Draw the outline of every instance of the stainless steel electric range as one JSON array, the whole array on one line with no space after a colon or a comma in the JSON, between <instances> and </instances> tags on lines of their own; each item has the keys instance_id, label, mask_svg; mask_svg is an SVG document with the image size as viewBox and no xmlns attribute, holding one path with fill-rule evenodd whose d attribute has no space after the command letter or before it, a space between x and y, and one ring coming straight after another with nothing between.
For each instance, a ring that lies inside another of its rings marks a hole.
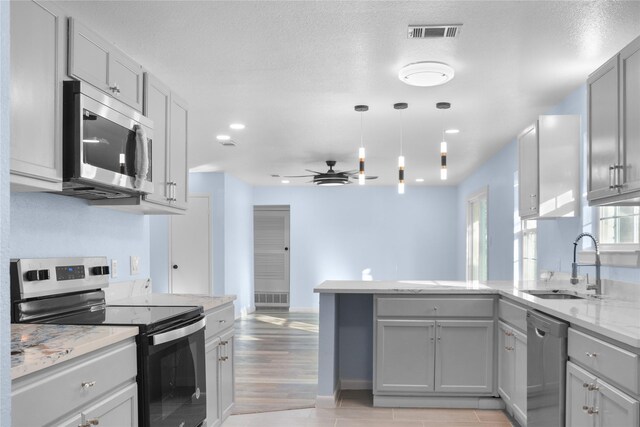
<instances>
[{"instance_id":1,"label":"stainless steel electric range","mask_svg":"<svg viewBox=\"0 0 640 427\"><path fill-rule=\"evenodd\" d=\"M118 325L137 326L140 332L137 337L138 373L137 377L139 425L147 427L196 427L202 425L206 415L206 384L204 340L205 318L200 307L106 305L104 289L108 286L109 269L106 257L88 257L80 258L17 259L11 261L11 280L12 322L17 323L47 323L77 325Z\"/></svg>"}]
</instances>

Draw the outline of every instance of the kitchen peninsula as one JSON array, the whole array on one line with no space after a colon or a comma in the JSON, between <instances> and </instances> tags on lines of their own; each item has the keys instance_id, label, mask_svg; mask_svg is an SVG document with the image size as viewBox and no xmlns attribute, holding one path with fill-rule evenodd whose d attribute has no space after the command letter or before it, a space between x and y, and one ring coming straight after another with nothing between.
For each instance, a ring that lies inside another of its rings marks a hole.
<instances>
[{"instance_id":1,"label":"kitchen peninsula","mask_svg":"<svg viewBox=\"0 0 640 427\"><path fill-rule=\"evenodd\" d=\"M341 389L360 388L373 390L374 406L449 407L498 408L505 406L523 425L526 421L526 311L531 308L569 323L566 407L568 426L580 424L583 410L572 410L573 400L585 399L579 388L574 390L572 381L582 388L583 381L573 380L581 374L591 375L598 381L614 390L613 394L598 396L598 402L615 399L619 412L612 419L620 422L607 425L638 425L640 386L640 309L636 301L617 297L621 284L606 283L605 296L589 297L584 285L572 286L563 282L489 282L485 283L458 281L325 281L314 289L320 295L319 380L317 406L331 407ZM577 295L575 299L544 299L527 292L556 291ZM520 336L525 347L515 364L506 361L518 350ZM511 405L514 395L519 395L522 403ZM517 378L524 372L524 384Z\"/></svg>"}]
</instances>

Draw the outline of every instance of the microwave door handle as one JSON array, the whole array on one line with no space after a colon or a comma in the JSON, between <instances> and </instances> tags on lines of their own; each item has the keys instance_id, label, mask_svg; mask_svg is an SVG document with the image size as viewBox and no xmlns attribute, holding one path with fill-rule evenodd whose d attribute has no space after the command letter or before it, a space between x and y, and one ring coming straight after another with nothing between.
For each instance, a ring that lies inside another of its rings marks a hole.
<instances>
[{"instance_id":1,"label":"microwave door handle","mask_svg":"<svg viewBox=\"0 0 640 427\"><path fill-rule=\"evenodd\" d=\"M155 335L150 336L150 345L158 345L163 344L183 338L196 332L206 327L206 318L203 318L196 322L188 325L179 329L172 330L167 332Z\"/></svg>"}]
</instances>

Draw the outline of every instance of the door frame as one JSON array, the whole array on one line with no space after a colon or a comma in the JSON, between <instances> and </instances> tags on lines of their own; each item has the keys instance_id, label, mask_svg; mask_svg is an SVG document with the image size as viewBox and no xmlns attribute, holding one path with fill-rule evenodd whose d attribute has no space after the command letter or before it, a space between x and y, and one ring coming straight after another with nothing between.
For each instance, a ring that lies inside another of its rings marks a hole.
<instances>
[{"instance_id":1,"label":"door frame","mask_svg":"<svg viewBox=\"0 0 640 427\"><path fill-rule=\"evenodd\" d=\"M465 262L466 280L471 280L471 268L469 261L471 253L472 237L469 228L470 222L469 222L473 214L472 211L472 204L483 198L485 199L487 212L486 219L486 230L487 234L486 249L486 264L487 280L489 280L489 238L490 234L489 219L489 186L484 186L467 196L466 205L466 219L465 223L466 245L466 253Z\"/></svg>"},{"instance_id":2,"label":"door frame","mask_svg":"<svg viewBox=\"0 0 640 427\"><path fill-rule=\"evenodd\" d=\"M192 198L200 198L207 199L208 204L208 227L209 229L207 243L209 256L207 257L208 269L208 296L213 296L213 282L212 259L212 235L213 229L211 221L212 215L211 196L207 193L188 193L188 201ZM173 266L172 255L172 244L173 226L172 222L173 216L170 216L168 226L169 230L168 235L168 266L167 264L168 272L168 292L173 294L173 283L172 270ZM188 209L186 214L188 214Z\"/></svg>"}]
</instances>

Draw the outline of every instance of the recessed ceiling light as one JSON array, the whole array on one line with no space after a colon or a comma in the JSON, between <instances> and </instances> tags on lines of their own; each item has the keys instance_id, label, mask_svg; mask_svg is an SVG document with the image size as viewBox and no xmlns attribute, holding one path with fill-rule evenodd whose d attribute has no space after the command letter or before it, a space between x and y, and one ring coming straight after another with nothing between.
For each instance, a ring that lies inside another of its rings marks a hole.
<instances>
[{"instance_id":1,"label":"recessed ceiling light","mask_svg":"<svg viewBox=\"0 0 640 427\"><path fill-rule=\"evenodd\" d=\"M445 133L448 134L456 134L460 132L460 130L458 129L449 129L445 130Z\"/></svg>"},{"instance_id":2,"label":"recessed ceiling light","mask_svg":"<svg viewBox=\"0 0 640 427\"><path fill-rule=\"evenodd\" d=\"M291 182L288 180L282 180L281 183L283 184L287 184Z\"/></svg>"},{"instance_id":3,"label":"recessed ceiling light","mask_svg":"<svg viewBox=\"0 0 640 427\"><path fill-rule=\"evenodd\" d=\"M416 180L414 181L419 182L424 182L424 178L416 178Z\"/></svg>"},{"instance_id":4,"label":"recessed ceiling light","mask_svg":"<svg viewBox=\"0 0 640 427\"><path fill-rule=\"evenodd\" d=\"M234 123L229 126L229 128L235 130L241 130L245 129L245 125L240 123Z\"/></svg>"},{"instance_id":5,"label":"recessed ceiling light","mask_svg":"<svg viewBox=\"0 0 640 427\"><path fill-rule=\"evenodd\" d=\"M454 77L454 69L450 66L444 63L428 61L409 64L400 69L398 77L401 81L409 85L423 87L436 86L446 83Z\"/></svg>"},{"instance_id":6,"label":"recessed ceiling light","mask_svg":"<svg viewBox=\"0 0 640 427\"><path fill-rule=\"evenodd\" d=\"M227 141L231 139L232 138L228 135L217 135L216 138L219 141Z\"/></svg>"}]
</instances>

